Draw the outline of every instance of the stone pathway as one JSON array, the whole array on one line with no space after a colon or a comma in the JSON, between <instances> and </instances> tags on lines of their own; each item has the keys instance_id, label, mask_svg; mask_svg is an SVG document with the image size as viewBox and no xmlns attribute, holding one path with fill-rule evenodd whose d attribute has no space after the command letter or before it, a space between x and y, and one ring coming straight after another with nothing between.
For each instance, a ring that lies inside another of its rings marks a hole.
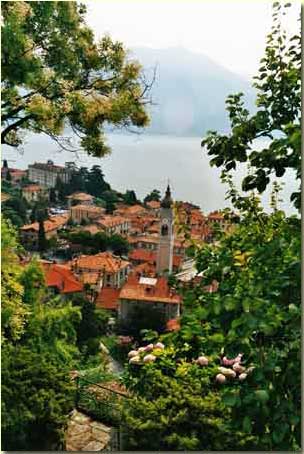
<instances>
[{"instance_id":1,"label":"stone pathway","mask_svg":"<svg viewBox=\"0 0 304 454\"><path fill-rule=\"evenodd\" d=\"M101 451L107 448L111 438L111 428L99 422L97 422L88 416L74 409L69 420L66 435L66 451Z\"/></svg>"}]
</instances>

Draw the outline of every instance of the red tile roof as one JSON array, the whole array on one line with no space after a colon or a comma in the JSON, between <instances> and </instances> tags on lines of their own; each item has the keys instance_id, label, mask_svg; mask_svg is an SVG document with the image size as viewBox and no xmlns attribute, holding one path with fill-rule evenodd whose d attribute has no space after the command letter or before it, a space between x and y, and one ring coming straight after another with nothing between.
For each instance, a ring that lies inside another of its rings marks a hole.
<instances>
[{"instance_id":1,"label":"red tile roof","mask_svg":"<svg viewBox=\"0 0 304 454\"><path fill-rule=\"evenodd\" d=\"M146 204L149 208L153 209L157 209L160 208L160 202L158 201L149 201L151 202L147 202Z\"/></svg>"},{"instance_id":2,"label":"red tile roof","mask_svg":"<svg viewBox=\"0 0 304 454\"><path fill-rule=\"evenodd\" d=\"M96 306L96 307L104 309L113 310L117 310L118 308L118 301L120 290L121 289L107 288L102 288L97 297L95 302Z\"/></svg>"},{"instance_id":3,"label":"red tile roof","mask_svg":"<svg viewBox=\"0 0 304 454\"><path fill-rule=\"evenodd\" d=\"M49 264L44 262L41 264L44 271L46 282L47 287L56 287L60 293L64 294L69 293L81 292L83 289L83 285L78 281L70 270L66 267L62 265L54 264Z\"/></svg>"},{"instance_id":4,"label":"red tile roof","mask_svg":"<svg viewBox=\"0 0 304 454\"><path fill-rule=\"evenodd\" d=\"M64 214L62 215L54 216L44 222L44 229L46 233L57 229L63 226L67 223L68 219L68 215ZM34 223L26 225L25 225L20 229L23 231L33 230L37 232L39 231L39 224L40 223L36 222Z\"/></svg>"},{"instance_id":5,"label":"red tile roof","mask_svg":"<svg viewBox=\"0 0 304 454\"><path fill-rule=\"evenodd\" d=\"M157 252L150 251L146 249L140 248L136 249L135 249L129 253L129 258L131 261L146 262L155 262L156 264L157 258ZM173 266L178 268L181 264L182 260L181 256L173 255Z\"/></svg>"},{"instance_id":6,"label":"red tile roof","mask_svg":"<svg viewBox=\"0 0 304 454\"><path fill-rule=\"evenodd\" d=\"M67 199L77 200L82 201L91 201L93 200L93 196L89 194L82 192L77 192L72 194L68 196L67 195Z\"/></svg>"},{"instance_id":7,"label":"red tile roof","mask_svg":"<svg viewBox=\"0 0 304 454\"><path fill-rule=\"evenodd\" d=\"M136 301L157 302L172 304L179 304L181 301L181 297L174 292L168 285L168 281L164 276L157 278L155 285L152 285L144 283L140 283L140 278L136 274L132 273L129 277L127 281L122 288L118 299L123 299Z\"/></svg>"},{"instance_id":8,"label":"red tile roof","mask_svg":"<svg viewBox=\"0 0 304 454\"><path fill-rule=\"evenodd\" d=\"M72 265L76 268L85 270L104 271L108 273L114 273L128 266L129 262L120 258L120 257L115 256L109 252L102 252L95 255L82 255L76 258L72 261Z\"/></svg>"}]
</instances>

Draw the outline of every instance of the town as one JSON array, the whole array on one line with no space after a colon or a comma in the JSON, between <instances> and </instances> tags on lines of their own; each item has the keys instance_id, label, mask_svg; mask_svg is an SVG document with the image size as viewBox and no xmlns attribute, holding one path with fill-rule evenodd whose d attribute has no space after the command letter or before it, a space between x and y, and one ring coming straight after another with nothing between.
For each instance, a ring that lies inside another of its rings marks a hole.
<instances>
[{"instance_id":1,"label":"town","mask_svg":"<svg viewBox=\"0 0 304 454\"><path fill-rule=\"evenodd\" d=\"M9 215L14 206L12 202L17 193L19 212L20 200L24 202L26 214L19 226L21 242L27 252L22 259L24 265L30 262L32 256L36 256L43 269L47 286L51 293L67 298L80 294L95 303L96 307L111 313L110 324L119 319L127 335L137 309L159 312L159 326L153 327L161 330L164 320L166 330L178 329L178 319L182 310L181 296L169 285L170 277L174 275L177 281L184 284L199 278L194 261L187 253L193 241L207 243L214 242L215 224L227 231L231 225L218 210L205 216L198 207L188 202L174 202L169 184L164 195L157 190L148 195L143 203L137 200L133 191L128 191L129 199L113 192L115 202L109 197L110 187L104 180L100 169L95 168L95 181L100 178L101 190L98 197L91 194L99 190L93 185L94 190L90 192L90 181L87 181L87 191L83 190L86 182L81 177L85 169L78 170L72 162L60 167L49 160L44 163L29 164L27 171L8 167L8 162L4 161L2 169L2 193L3 211ZM187 227L187 235L181 230L176 218ZM215 282L208 290L212 291L217 288ZM34 222L24 222L29 219Z\"/></svg>"}]
</instances>

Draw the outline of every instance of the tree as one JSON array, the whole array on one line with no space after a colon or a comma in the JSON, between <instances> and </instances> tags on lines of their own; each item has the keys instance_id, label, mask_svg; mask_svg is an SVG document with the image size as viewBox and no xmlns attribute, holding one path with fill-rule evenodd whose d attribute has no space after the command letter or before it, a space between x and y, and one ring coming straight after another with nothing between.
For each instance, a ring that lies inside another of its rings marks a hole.
<instances>
[{"instance_id":1,"label":"tree","mask_svg":"<svg viewBox=\"0 0 304 454\"><path fill-rule=\"evenodd\" d=\"M144 199L144 203L146 203L152 201L160 201L161 198L161 194L159 190L155 189L154 188Z\"/></svg>"},{"instance_id":2,"label":"tree","mask_svg":"<svg viewBox=\"0 0 304 454\"><path fill-rule=\"evenodd\" d=\"M127 319L119 322L120 330L124 333L130 335L136 339L141 339L142 336L141 333L142 330L154 330L158 332L163 332L166 326L166 319L164 310L146 304L146 307L139 306L135 307L131 310Z\"/></svg>"},{"instance_id":3,"label":"tree","mask_svg":"<svg viewBox=\"0 0 304 454\"><path fill-rule=\"evenodd\" d=\"M109 184L105 182L103 173L100 166L98 165L94 165L90 170L88 177L87 184L86 188L88 193L96 197L102 197L102 192L107 191L111 190L111 188Z\"/></svg>"},{"instance_id":4,"label":"tree","mask_svg":"<svg viewBox=\"0 0 304 454\"><path fill-rule=\"evenodd\" d=\"M134 190L127 190L125 194L123 196L123 201L128 205L134 205L140 202L138 200L137 198Z\"/></svg>"},{"instance_id":5,"label":"tree","mask_svg":"<svg viewBox=\"0 0 304 454\"><path fill-rule=\"evenodd\" d=\"M19 227L23 225L27 222L27 208L28 204L24 198L20 197L19 193L17 197L16 194L3 203L3 212L7 218L11 219L13 224Z\"/></svg>"},{"instance_id":6,"label":"tree","mask_svg":"<svg viewBox=\"0 0 304 454\"><path fill-rule=\"evenodd\" d=\"M250 119L239 106L238 96L230 104L233 129L229 137L211 133L205 141L209 154L217 156L211 163L223 168L224 179L230 185L227 196L240 214L240 220L229 233L217 231L217 241L210 245L193 245L193 254L201 282L179 290L183 297L183 309L179 331L160 337L165 346L161 351L153 346L152 353L155 358L144 361L145 352L136 351L137 359L129 364L124 379L134 398L123 410L123 424L129 435L130 448L180 449L211 450L223 449L223 439L225 449L269 451L279 449L295 451L301 448L301 424L299 390L300 386L301 336L301 269L300 250L301 236L300 221L296 216L288 217L276 205L276 186L272 198L273 213L268 214L264 212L254 191L248 196L241 196L233 185L229 171L237 162L254 159L247 146L256 135L260 113ZM289 65L282 71L280 52L284 55L283 37L279 38L278 16L280 5L275 2L273 35L266 50L266 76L261 76L261 84L267 78L268 91L264 85L264 97L259 98L272 131L281 127L286 133L284 140L272 138L269 153L262 149L260 161L253 161L257 166L257 177L253 186L248 188L262 190L266 186L280 143L283 169L299 167L295 143L298 139L298 116L299 102L297 84L298 48L288 48ZM216 292L203 291L215 281L218 283ZM226 216L232 220L234 214L227 209ZM291 62L294 57L296 64L293 72ZM282 97L272 98L274 92ZM204 364L198 362L199 357L203 358ZM267 129L258 129L263 135ZM187 225L182 229L187 235ZM221 448L216 444L221 440ZM288 159L292 154L294 161Z\"/></svg>"},{"instance_id":7,"label":"tree","mask_svg":"<svg viewBox=\"0 0 304 454\"><path fill-rule=\"evenodd\" d=\"M129 250L129 245L128 241L121 236L122 235L114 234L108 238L107 245L108 248L116 255L122 256L123 255L127 255Z\"/></svg>"},{"instance_id":8,"label":"tree","mask_svg":"<svg viewBox=\"0 0 304 454\"><path fill-rule=\"evenodd\" d=\"M12 177L10 172L11 171L7 170L6 175L5 177L6 181L11 182L12 181Z\"/></svg>"},{"instance_id":9,"label":"tree","mask_svg":"<svg viewBox=\"0 0 304 454\"><path fill-rule=\"evenodd\" d=\"M81 320L77 328L77 344L80 350L85 350L86 355L96 355L100 349L99 345L100 343L99 338L106 333L107 323L109 316L105 311L96 308L95 303L90 301L86 298L81 296L73 298L73 305L79 306L81 309Z\"/></svg>"},{"instance_id":10,"label":"tree","mask_svg":"<svg viewBox=\"0 0 304 454\"><path fill-rule=\"evenodd\" d=\"M39 221L38 240L38 250L41 252L45 251L47 247L47 242L45 233L44 222L41 218Z\"/></svg>"},{"instance_id":11,"label":"tree","mask_svg":"<svg viewBox=\"0 0 304 454\"><path fill-rule=\"evenodd\" d=\"M23 142L22 134L24 130L46 134L65 150L85 149L91 155L102 156L110 151L106 143L103 129L104 123L110 123L117 127L143 127L149 123L145 106L149 102L148 95L151 84L145 82L140 65L135 61L128 59L126 51L121 43L112 41L107 35L96 44L92 30L85 23L86 6L74 2L46 2L8 1L3 5L2 12L3 19L2 34L2 122L3 128L1 138L3 144L15 147ZM70 139L62 137L64 126L68 126L79 137L79 146L74 146Z\"/></svg>"},{"instance_id":12,"label":"tree","mask_svg":"<svg viewBox=\"0 0 304 454\"><path fill-rule=\"evenodd\" d=\"M20 265L18 256L22 250L16 238L16 233L8 222L2 220L2 288L2 304L1 308L2 322L2 347L1 352L2 372L2 445L5 450L41 450L58 449L63 441L63 430L68 414L74 406L75 388L69 377L69 372L78 361L79 354L76 344L76 334L75 327L80 323L80 312L78 308L73 308L70 303L52 299L47 295L42 270L35 261L26 267Z\"/></svg>"},{"instance_id":13,"label":"tree","mask_svg":"<svg viewBox=\"0 0 304 454\"><path fill-rule=\"evenodd\" d=\"M51 204L56 204L57 202L57 197L56 190L54 188L50 188L49 200Z\"/></svg>"},{"instance_id":14,"label":"tree","mask_svg":"<svg viewBox=\"0 0 304 454\"><path fill-rule=\"evenodd\" d=\"M261 194L269 184L271 176L282 177L287 169L292 169L295 173L297 179L301 179L301 167L300 160L301 138L300 124L301 114L301 38L299 33L289 39L282 26L282 15L290 4L286 4L283 8L279 2L275 2L273 9L273 25L271 33L267 36L267 47L254 85L258 92L257 99L257 111L253 116L245 109L241 93L229 96L226 102L231 124L231 134L222 136L215 131L210 131L202 142L202 146L206 147L208 155L212 156L211 165L222 167L224 175L237 167L238 163L249 162L252 172L243 179L242 187L245 192L256 188ZM294 192L291 197L296 207L300 209L300 192ZM257 150L258 138L264 138L268 141L262 150Z\"/></svg>"}]
</instances>

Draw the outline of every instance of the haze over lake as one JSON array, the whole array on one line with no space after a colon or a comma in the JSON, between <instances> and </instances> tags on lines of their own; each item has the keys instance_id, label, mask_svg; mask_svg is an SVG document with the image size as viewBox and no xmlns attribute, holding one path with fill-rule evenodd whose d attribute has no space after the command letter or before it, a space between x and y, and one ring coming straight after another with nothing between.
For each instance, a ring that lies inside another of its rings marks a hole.
<instances>
[{"instance_id":1,"label":"haze over lake","mask_svg":"<svg viewBox=\"0 0 304 454\"><path fill-rule=\"evenodd\" d=\"M77 166L91 167L96 164L100 165L103 170L106 179L113 188L123 192L127 189L134 189L137 195L141 199L154 188L159 188L163 193L169 178L175 200L189 201L199 205L205 213L230 205L225 199L226 186L220 182L220 170L209 166L210 159L200 145L201 137L181 137L143 134L136 135L108 134L108 142L112 149L112 154L104 158L96 158L90 157L84 152L75 154L58 150L58 146L44 135L29 135L22 154L12 148L2 146L2 159L15 160L15 162L9 161L8 166L25 169L33 162L44 162L48 159L52 159L55 164L63 165L67 161L74 161ZM285 185L281 195L283 201L280 206L289 214L294 212L290 207L289 196L298 186L292 172L286 172ZM267 209L269 197L269 191L262 198L263 204ZM239 182L246 169L236 174L235 182Z\"/></svg>"}]
</instances>

